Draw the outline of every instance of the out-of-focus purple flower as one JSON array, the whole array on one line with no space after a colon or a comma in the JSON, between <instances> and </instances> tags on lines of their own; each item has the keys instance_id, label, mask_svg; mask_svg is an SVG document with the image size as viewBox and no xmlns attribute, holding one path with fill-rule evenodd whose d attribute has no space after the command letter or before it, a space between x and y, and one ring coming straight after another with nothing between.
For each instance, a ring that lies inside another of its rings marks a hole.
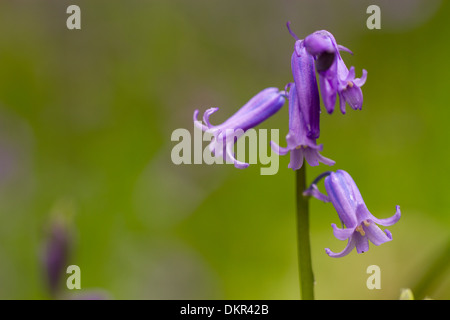
<instances>
[{"instance_id":1,"label":"out-of-focus purple flower","mask_svg":"<svg viewBox=\"0 0 450 320\"><path fill-rule=\"evenodd\" d=\"M345 228L339 228L334 224L332 224L333 232L336 238L340 240L349 240L343 252L335 253L326 247L326 253L331 257L342 257L346 255L356 247L357 253L365 253L369 248L369 241L377 246L381 244L392 240L392 236L388 229L383 232L377 225L389 226L394 224L401 218L400 206L396 206L396 213L392 217L384 219L379 219L375 217L370 213L365 204L358 188L349 174L342 170L337 170L336 173L331 172L326 175L325 182L325 188L328 195L321 194L315 185L317 178L311 187L304 192L304 195L309 195L326 202L331 202L335 208L342 223Z\"/></svg>"},{"instance_id":2,"label":"out-of-focus purple flower","mask_svg":"<svg viewBox=\"0 0 450 320\"><path fill-rule=\"evenodd\" d=\"M311 97L311 95L318 95L317 87L311 86L305 86L297 91L295 83L291 83L289 93L289 132L286 137L287 147L281 147L272 141L271 144L273 150L280 155L285 155L290 152L290 162L288 167L294 170L300 169L303 164L304 157L310 166L316 166L321 162L327 165L334 165L334 161L324 157L319 152L323 150L323 145L317 145L315 138L308 137L309 119L310 121L309 112L312 103L318 103L317 99ZM300 83L307 82L301 79ZM310 72L305 76L310 77ZM296 94L300 91L300 95ZM304 74L300 77L303 78Z\"/></svg>"},{"instance_id":3,"label":"out-of-focus purple flower","mask_svg":"<svg viewBox=\"0 0 450 320\"><path fill-rule=\"evenodd\" d=\"M50 226L48 238L45 242L43 256L43 264L47 276L48 286L51 294L55 295L58 290L58 287L62 278L65 273L68 258L71 245L71 238L70 233L64 221L60 219L55 219Z\"/></svg>"},{"instance_id":4,"label":"out-of-focus purple flower","mask_svg":"<svg viewBox=\"0 0 450 320\"><path fill-rule=\"evenodd\" d=\"M329 32L325 30L321 30L313 33L305 38L303 42L307 52L315 57L315 67L318 72L322 98L326 109L331 114L334 110L337 95L339 95L340 103L340 109L343 114L346 112L345 107L347 102L353 109L357 110L362 108L363 98L361 87L365 82L367 78L367 71L363 70L361 78L355 78L355 67L347 68L339 52L341 50L352 53L350 50L342 46L338 45L333 35Z\"/></svg>"},{"instance_id":5,"label":"out-of-focus purple flower","mask_svg":"<svg viewBox=\"0 0 450 320\"><path fill-rule=\"evenodd\" d=\"M237 160L234 155L233 147L238 138L244 134L247 130L256 126L276 113L284 105L286 93L276 88L266 88L257 94L242 107L233 115L220 125L212 125L209 121L209 117L219 108L211 108L205 111L203 118L203 123L197 120L199 111L195 110L193 118L195 126L204 131L212 134L213 138L209 146L210 151L216 155L214 156L222 157L228 162L234 163L235 167L240 169L247 168L249 164Z\"/></svg>"}]
</instances>

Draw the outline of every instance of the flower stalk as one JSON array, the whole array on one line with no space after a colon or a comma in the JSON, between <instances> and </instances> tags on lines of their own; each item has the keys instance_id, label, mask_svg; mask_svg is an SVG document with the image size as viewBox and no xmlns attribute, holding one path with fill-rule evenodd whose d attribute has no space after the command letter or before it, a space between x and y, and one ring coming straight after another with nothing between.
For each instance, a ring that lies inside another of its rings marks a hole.
<instances>
[{"instance_id":1,"label":"flower stalk","mask_svg":"<svg viewBox=\"0 0 450 320\"><path fill-rule=\"evenodd\" d=\"M298 263L300 287L301 299L306 300L314 300L314 277L312 267L309 222L309 206L308 197L303 195L303 193L306 189L306 166L302 166L299 170L296 170L296 197L297 239Z\"/></svg>"}]
</instances>

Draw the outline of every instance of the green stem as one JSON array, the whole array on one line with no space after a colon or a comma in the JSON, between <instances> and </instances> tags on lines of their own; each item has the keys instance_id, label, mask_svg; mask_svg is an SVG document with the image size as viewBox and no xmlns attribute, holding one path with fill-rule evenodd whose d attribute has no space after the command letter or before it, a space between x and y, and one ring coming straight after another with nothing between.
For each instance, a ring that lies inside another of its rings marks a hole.
<instances>
[{"instance_id":1,"label":"green stem","mask_svg":"<svg viewBox=\"0 0 450 320\"><path fill-rule=\"evenodd\" d=\"M296 198L297 220L297 235L298 257L299 274L301 298L304 300L314 300L314 278L312 268L310 241L309 220L309 205L308 198L303 195L303 191L307 189L306 182L306 164L304 164L300 169L296 171Z\"/></svg>"}]
</instances>

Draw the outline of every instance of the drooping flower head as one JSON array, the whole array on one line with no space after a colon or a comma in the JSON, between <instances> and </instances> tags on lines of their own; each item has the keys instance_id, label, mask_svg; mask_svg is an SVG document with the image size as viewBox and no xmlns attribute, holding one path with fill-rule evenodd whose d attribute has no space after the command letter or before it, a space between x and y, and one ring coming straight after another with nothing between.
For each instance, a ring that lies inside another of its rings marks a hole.
<instances>
[{"instance_id":1,"label":"drooping flower head","mask_svg":"<svg viewBox=\"0 0 450 320\"><path fill-rule=\"evenodd\" d=\"M342 223L345 228L338 228L336 224L332 224L333 232L336 238L340 240L349 240L343 252L335 253L327 248L326 253L331 257L342 257L346 255L356 247L357 253L363 253L369 250L369 241L377 246L381 244L392 240L392 236L388 229L382 231L377 225L389 226L394 224L401 218L400 206L396 206L396 213L392 217L384 219L379 219L372 215L365 204L359 190L351 176L346 172L342 170L338 170L335 172L328 172L318 177L319 179L326 176L324 183L328 195L325 195L319 192L316 185L318 179L315 180L309 189L304 192L304 195L312 196L326 202L331 202L335 208Z\"/></svg>"},{"instance_id":2,"label":"drooping flower head","mask_svg":"<svg viewBox=\"0 0 450 320\"><path fill-rule=\"evenodd\" d=\"M209 146L210 151L216 155L214 156L222 157L228 162L234 163L236 168L247 168L249 164L237 160L234 155L233 147L238 138L244 134L248 130L256 126L276 113L284 105L286 93L276 88L266 88L257 94L242 107L233 115L220 125L212 125L208 118L219 108L211 108L205 111L203 118L203 123L197 120L199 111L195 109L193 118L195 126L204 131L212 134L213 138Z\"/></svg>"},{"instance_id":3,"label":"drooping flower head","mask_svg":"<svg viewBox=\"0 0 450 320\"><path fill-rule=\"evenodd\" d=\"M363 70L361 78L355 78L355 71L354 66L348 69L340 55L340 51L345 51L352 53L349 49L337 44L336 40L332 34L324 29L313 33L304 39L304 45L308 53L314 56L316 69L318 72L322 98L326 109L328 113L333 113L337 95L339 95L340 105L340 109L343 114L346 112L345 107L347 102L354 110L359 110L362 108L363 98L361 87L365 82L367 78L367 71Z\"/></svg>"},{"instance_id":4,"label":"drooping flower head","mask_svg":"<svg viewBox=\"0 0 450 320\"><path fill-rule=\"evenodd\" d=\"M291 161L288 167L297 170L301 168L303 164L304 157L310 166L317 166L321 162L328 165L334 165L334 161L324 157L319 152L323 150L323 145L317 145L316 140L320 134L320 98L315 74L314 59L306 50L303 41L299 39L291 30L288 22L287 26L289 31L296 39L294 51L291 57L291 67L294 80L294 83L288 84L289 89L289 132L286 137L287 147L283 148L272 142L271 145L274 151L280 155L284 155L290 152Z\"/></svg>"},{"instance_id":5,"label":"drooping flower head","mask_svg":"<svg viewBox=\"0 0 450 320\"><path fill-rule=\"evenodd\" d=\"M320 100L315 73L314 58L307 52L303 40L301 40L294 34L290 28L290 21L287 25L289 31L296 40L294 47L294 51L291 57L291 68L295 85L294 91L296 91L306 128L308 137L317 139L320 135Z\"/></svg>"},{"instance_id":6,"label":"drooping flower head","mask_svg":"<svg viewBox=\"0 0 450 320\"><path fill-rule=\"evenodd\" d=\"M291 83L289 93L289 132L286 137L287 147L281 147L272 141L271 146L274 151L280 155L285 155L290 152L290 162L288 167L294 170L301 169L304 157L310 166L317 166L321 162L327 165L334 165L334 161L324 157L319 152L323 150L323 145L316 145L316 139L308 136L310 126L308 121L310 118L308 113L311 102L316 100L310 98L310 94L316 94L315 91L307 87L302 88L300 96L302 100L300 102L297 92L295 83Z\"/></svg>"}]
</instances>

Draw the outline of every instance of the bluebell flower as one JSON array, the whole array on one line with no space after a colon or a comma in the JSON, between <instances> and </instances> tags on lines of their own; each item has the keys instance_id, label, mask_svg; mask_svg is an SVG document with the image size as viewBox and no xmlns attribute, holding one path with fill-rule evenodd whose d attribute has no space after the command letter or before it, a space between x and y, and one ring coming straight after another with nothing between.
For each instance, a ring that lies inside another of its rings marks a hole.
<instances>
[{"instance_id":1,"label":"bluebell flower","mask_svg":"<svg viewBox=\"0 0 450 320\"><path fill-rule=\"evenodd\" d=\"M308 137L317 139L320 135L320 100L314 65L314 58L307 51L303 40L297 40L294 47L294 51L291 57L291 68L295 84L295 88L290 88L296 90L298 101L304 121L305 129Z\"/></svg>"},{"instance_id":2,"label":"bluebell flower","mask_svg":"<svg viewBox=\"0 0 450 320\"><path fill-rule=\"evenodd\" d=\"M300 94L301 100L300 102L295 83L291 83L289 93L289 132L286 137L287 147L281 147L272 141L271 146L274 151L280 155L285 155L290 152L290 162L288 167L294 170L298 170L302 167L304 157L310 166L317 166L321 162L327 165L334 165L334 161L324 157L319 153L323 150L323 145L317 145L315 138L308 136L310 125L309 109L311 108L311 103L318 103L317 99L311 98L310 95L314 95L319 93L307 86L300 88Z\"/></svg>"},{"instance_id":3,"label":"bluebell flower","mask_svg":"<svg viewBox=\"0 0 450 320\"><path fill-rule=\"evenodd\" d=\"M222 157L228 162L234 163L235 167L240 169L247 168L249 164L237 160L234 155L234 145L238 138L242 136L248 129L253 128L273 115L284 105L286 93L276 88L265 88L250 100L233 115L224 122L218 125L211 125L209 117L220 108L211 108L205 111L203 118L203 123L197 119L199 111L195 109L193 118L195 126L204 131L212 134L213 138L209 146L210 151L214 153L215 156Z\"/></svg>"},{"instance_id":4,"label":"bluebell flower","mask_svg":"<svg viewBox=\"0 0 450 320\"><path fill-rule=\"evenodd\" d=\"M290 162L288 167L294 170L302 168L304 158L310 166L317 166L321 162L328 165L334 165L334 161L324 157L319 152L323 150L323 145L317 145L316 140L320 134L320 98L316 78L313 56L307 52L303 42L291 30L288 22L287 26L289 31L296 40L294 47L294 51L291 57L291 66L294 82L287 85L289 89L289 132L286 137L287 147L281 147L273 142L271 144L273 150L280 155L285 155L290 152Z\"/></svg>"},{"instance_id":5,"label":"bluebell flower","mask_svg":"<svg viewBox=\"0 0 450 320\"><path fill-rule=\"evenodd\" d=\"M313 33L305 38L303 42L307 52L315 57L315 67L318 72L322 98L326 109L328 113L333 113L337 95L339 96L340 104L340 109L343 114L346 112L345 107L347 102L354 110L361 110L363 102L363 96L361 88L367 80L367 71L363 69L361 78L356 78L354 66L348 69L340 55L340 51L352 52L348 49L338 44L332 34L324 29Z\"/></svg>"},{"instance_id":6,"label":"bluebell flower","mask_svg":"<svg viewBox=\"0 0 450 320\"><path fill-rule=\"evenodd\" d=\"M356 248L357 253L363 253L369 250L369 241L377 246L392 240L392 235L388 229L383 231L376 225L390 226L398 222L401 216L400 207L396 205L396 212L392 217L384 219L379 219L372 215L365 204L359 190L351 176L346 172L342 170L338 170L335 172L329 172L320 176L320 178L326 177L324 182L327 195L321 194L316 185L318 178L314 181L310 188L305 191L303 195L309 195L326 202L331 202L336 210L344 228L337 227L336 224L332 224L333 232L335 237L340 240L348 240L347 244L344 250L338 253L334 253L330 249L326 248L326 253L331 257L342 257L346 255Z\"/></svg>"}]
</instances>

